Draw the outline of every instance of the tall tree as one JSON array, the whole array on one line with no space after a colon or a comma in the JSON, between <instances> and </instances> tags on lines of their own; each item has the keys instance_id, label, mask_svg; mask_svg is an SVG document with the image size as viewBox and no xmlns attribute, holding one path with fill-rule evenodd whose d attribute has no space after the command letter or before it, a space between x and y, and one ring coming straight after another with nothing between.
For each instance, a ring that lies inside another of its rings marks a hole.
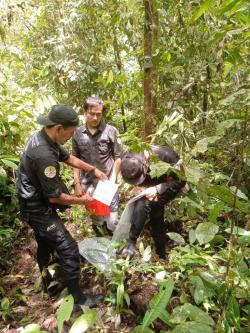
<instances>
[{"instance_id":1,"label":"tall tree","mask_svg":"<svg viewBox=\"0 0 250 333\"><path fill-rule=\"evenodd\" d=\"M153 90L152 86L153 76L153 66L152 55L153 39L153 35L154 17L153 10L154 0L144 0L145 15L144 34L144 136L146 140L152 132L153 116Z\"/></svg>"}]
</instances>

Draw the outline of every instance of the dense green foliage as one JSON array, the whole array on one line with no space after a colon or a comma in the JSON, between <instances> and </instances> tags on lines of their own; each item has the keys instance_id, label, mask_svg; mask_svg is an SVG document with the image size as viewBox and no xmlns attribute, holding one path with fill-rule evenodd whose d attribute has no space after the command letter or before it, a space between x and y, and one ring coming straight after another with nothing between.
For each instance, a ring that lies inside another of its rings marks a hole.
<instances>
[{"instance_id":1,"label":"dense green foliage","mask_svg":"<svg viewBox=\"0 0 250 333\"><path fill-rule=\"evenodd\" d=\"M154 133L150 142L161 144L170 144L179 152L187 167L186 176L194 191L175 201L175 214L168 213L168 219L178 219L184 221L186 235L168 233L176 246L169 252L168 281L175 281L175 293L180 299L181 304L170 313L165 311L167 301L161 306L161 296L169 293L170 299L172 289L163 284L152 302L159 302L159 307L149 307L143 319L139 320L135 332L152 332L152 324L156 318L160 318L175 332L212 332L212 328L219 332L247 332L247 317L249 313L249 257L249 235L250 157L249 135L250 73L249 45L250 5L248 0L204 0L178 1L155 0L154 4L158 13L157 38L155 42L152 62L156 73L154 81L154 95L158 104L154 116ZM57 102L72 104L81 114L84 98L93 93L103 97L108 107L107 120L119 128L125 146L138 150L146 146L140 137L143 126L143 43L144 3L138 0L91 0L79 1L29 0L1 1L0 46L0 195L0 251L1 255L0 268L4 270L6 253L17 243L21 226L17 218L17 201L14 185L17 163L25 141L36 126L34 120L38 113L42 113ZM146 269L147 260L141 262L131 262L132 269L126 261L118 262L112 281L106 281L112 292L118 291L112 304L116 304L116 317L131 305L124 281L131 271L136 275L136 266L150 276L163 269L153 265ZM2 316L10 311L9 301L3 298L1 305ZM158 175L166 171L165 167L157 162L151 173ZM91 324L95 315L89 312ZM199 316L205 319L202 323L198 320Z\"/></svg>"}]
</instances>

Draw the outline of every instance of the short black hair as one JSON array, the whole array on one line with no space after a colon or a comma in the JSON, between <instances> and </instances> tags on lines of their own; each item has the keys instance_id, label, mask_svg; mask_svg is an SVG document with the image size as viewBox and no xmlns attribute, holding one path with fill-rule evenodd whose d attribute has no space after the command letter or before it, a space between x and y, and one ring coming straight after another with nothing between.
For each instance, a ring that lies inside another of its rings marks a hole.
<instances>
[{"instance_id":1,"label":"short black hair","mask_svg":"<svg viewBox=\"0 0 250 333\"><path fill-rule=\"evenodd\" d=\"M107 109L105 105L104 106L104 101L100 98L94 95L93 95L89 97L88 97L85 103L84 104L84 111L87 112L88 110L89 109L96 106L102 106L102 112L105 113Z\"/></svg>"}]
</instances>

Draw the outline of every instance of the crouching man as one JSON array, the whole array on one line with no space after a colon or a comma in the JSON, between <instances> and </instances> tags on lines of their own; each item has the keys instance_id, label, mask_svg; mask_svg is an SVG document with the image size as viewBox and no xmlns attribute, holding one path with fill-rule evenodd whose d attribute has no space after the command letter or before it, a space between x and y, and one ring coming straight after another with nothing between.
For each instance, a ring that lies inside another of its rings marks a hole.
<instances>
[{"instance_id":1,"label":"crouching man","mask_svg":"<svg viewBox=\"0 0 250 333\"><path fill-rule=\"evenodd\" d=\"M180 159L177 153L168 147L162 146L151 146L151 150L143 153L133 153L129 152L124 155L121 162L121 174L125 182L141 187L141 191L146 189L146 195L135 202L131 221L132 223L127 244L122 253L123 256L133 256L136 252L136 241L142 231L146 221L147 217L149 217L149 221L152 232L152 236L155 242L156 252L161 259L165 259L166 234L166 230L164 222L164 205L176 197L180 191L185 185L185 181L180 180L174 171L169 175L165 174L157 178L152 178L150 175L150 156L152 155L169 164L175 165Z\"/></svg>"}]
</instances>

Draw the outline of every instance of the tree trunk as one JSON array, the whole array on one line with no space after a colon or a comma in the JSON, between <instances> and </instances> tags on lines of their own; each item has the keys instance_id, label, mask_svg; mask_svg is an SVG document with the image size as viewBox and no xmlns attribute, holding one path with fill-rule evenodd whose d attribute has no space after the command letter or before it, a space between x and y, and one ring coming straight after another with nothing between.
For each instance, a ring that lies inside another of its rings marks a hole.
<instances>
[{"instance_id":1,"label":"tree trunk","mask_svg":"<svg viewBox=\"0 0 250 333\"><path fill-rule=\"evenodd\" d=\"M153 70L152 55L153 35L153 31L152 29L154 25L153 4L154 0L144 0L145 15L144 36L144 137L147 141L152 133L153 123L153 86L152 82L153 78Z\"/></svg>"}]
</instances>

